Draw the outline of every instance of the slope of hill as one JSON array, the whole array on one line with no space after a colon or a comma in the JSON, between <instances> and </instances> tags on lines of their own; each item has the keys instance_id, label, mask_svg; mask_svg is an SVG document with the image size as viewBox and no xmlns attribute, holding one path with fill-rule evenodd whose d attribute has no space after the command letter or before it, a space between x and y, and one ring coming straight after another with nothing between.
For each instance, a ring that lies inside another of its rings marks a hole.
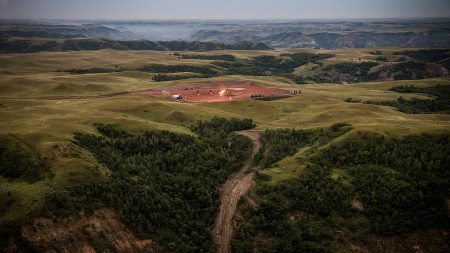
<instances>
[{"instance_id":1,"label":"slope of hill","mask_svg":"<svg viewBox=\"0 0 450 253\"><path fill-rule=\"evenodd\" d=\"M450 186L448 165L450 140L449 135L448 90L450 79L445 76L415 80L389 80L343 84L329 83L309 83L306 73L312 74L329 66L346 75L362 79L380 69L404 62L420 62L421 66L440 65L447 60L447 51L404 50L389 49L315 50L311 49L267 50L227 50L204 52L141 51L131 50L105 50L0 54L0 147L2 170L0 177L0 251L17 252L43 251L58 248L72 252L86 250L128 252L211 252L215 250L213 226L220 207L219 199L221 186L239 169L250 154L250 141L231 132L254 127L261 133L261 150L255 157L255 166L248 170L255 178L256 185L242 198L229 228L234 231L231 246L234 252L270 251L283 252L449 252L448 190ZM301 94L271 101L236 98L232 94L221 102L199 103L178 102L148 91L166 91L175 86L190 96L196 96L197 88L214 84L218 87L239 89L241 83L290 92L301 90ZM369 104L365 101L393 101L401 97L408 101L440 100L438 110L416 110L413 115L392 103ZM185 71L196 71L208 74L214 68L216 75L158 82L152 79L157 74L187 75ZM303 75L306 82L301 85L295 83L290 75Z\"/></svg>"}]
</instances>

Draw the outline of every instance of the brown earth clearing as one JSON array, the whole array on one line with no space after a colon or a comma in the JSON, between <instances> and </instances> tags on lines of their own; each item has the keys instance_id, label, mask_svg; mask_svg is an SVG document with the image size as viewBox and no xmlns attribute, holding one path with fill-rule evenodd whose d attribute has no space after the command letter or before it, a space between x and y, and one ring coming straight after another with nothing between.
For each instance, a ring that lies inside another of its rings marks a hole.
<instances>
[{"instance_id":1,"label":"brown earth clearing","mask_svg":"<svg viewBox=\"0 0 450 253\"><path fill-rule=\"evenodd\" d=\"M284 90L277 88L257 86L251 82L227 81L221 81L217 82L184 84L180 84L161 88L142 91L142 93L151 95L160 96L171 98L180 98L177 100L184 102L196 103L203 102L222 102L239 99L248 99L259 96L260 97L272 97L290 95L290 91Z\"/></svg>"},{"instance_id":2,"label":"brown earth clearing","mask_svg":"<svg viewBox=\"0 0 450 253\"><path fill-rule=\"evenodd\" d=\"M249 189L253 186L255 173L247 171L252 167L254 157L260 148L261 145L259 132L253 131L243 131L238 134L240 134L250 139L253 143L253 149L252 153L239 172L232 177L228 179L222 187L220 201L220 208L214 225L213 232L214 241L218 246L218 252L222 253L226 253L230 252L230 241L233 235L232 219L235 214L238 202L241 197L247 193Z\"/></svg>"}]
</instances>

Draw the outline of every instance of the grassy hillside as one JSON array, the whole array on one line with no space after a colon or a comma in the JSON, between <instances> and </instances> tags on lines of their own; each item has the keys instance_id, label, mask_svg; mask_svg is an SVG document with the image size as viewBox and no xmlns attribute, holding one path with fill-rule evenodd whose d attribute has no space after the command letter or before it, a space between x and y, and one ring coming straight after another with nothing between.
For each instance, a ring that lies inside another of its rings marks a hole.
<instances>
[{"instance_id":1,"label":"grassy hillside","mask_svg":"<svg viewBox=\"0 0 450 253\"><path fill-rule=\"evenodd\" d=\"M306 165L297 162L309 156L313 151L325 148L331 143L337 143L349 138L358 132L372 132L391 137L399 137L424 133L436 134L449 132L450 114L405 114L393 107L362 103L346 103L347 97L359 101L392 101L402 96L406 99L430 99L429 95L422 93L398 93L389 89L402 85L420 87L429 87L439 85L450 85L450 79L446 77L431 78L419 80L405 80L351 83L347 85L327 83L297 85L292 79L281 76L253 76L229 74L208 78L198 78L161 82L151 80L156 73L144 72L137 70L151 64L179 64L205 66L214 61L200 57L179 57L172 52L99 50L95 51L65 52L44 52L32 54L14 54L0 55L0 135L12 138L27 150L36 154L33 159L44 159L48 164L37 180L0 176L0 203L3 207L0 211L0 232L28 221L40 214L46 196L65 187L85 182L93 182L110 177L111 171L86 149L72 142L76 132L99 134L94 123L113 124L132 134L140 134L149 130L166 130L183 134L192 134L189 127L199 120L206 120L217 116L229 118L233 117L253 119L259 130L280 128L313 129L326 128L338 122L351 124L352 130L325 143L298 149L293 156L285 157L260 173L271 176L270 184L274 185L302 174ZM273 86L285 89L301 89L304 95L273 101L239 100L220 103L200 103L196 104L180 103L139 93L120 93L190 82L229 81L234 80L249 81L262 86ZM377 56L370 53L376 49L330 51L317 50L273 51L212 51L207 54L231 55L241 59L251 59L257 56L268 55L278 56L285 53L308 52L333 54L333 57L319 60L325 65L346 62L359 62L359 58L374 60ZM117 66L127 70L119 72L84 74L73 74L57 71L63 69L85 69L97 67L112 68ZM347 173L334 167L330 173L336 176ZM381 53L394 57L395 49L387 50ZM199 55L194 52L187 52L186 55Z\"/></svg>"}]
</instances>

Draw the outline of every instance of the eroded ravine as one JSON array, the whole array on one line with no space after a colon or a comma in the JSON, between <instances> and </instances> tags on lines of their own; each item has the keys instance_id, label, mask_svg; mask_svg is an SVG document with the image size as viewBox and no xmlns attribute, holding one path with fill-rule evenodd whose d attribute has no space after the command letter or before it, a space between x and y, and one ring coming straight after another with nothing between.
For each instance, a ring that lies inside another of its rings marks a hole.
<instances>
[{"instance_id":1,"label":"eroded ravine","mask_svg":"<svg viewBox=\"0 0 450 253\"><path fill-rule=\"evenodd\" d=\"M230 252L230 243L233 233L232 220L237 208L237 204L241 196L245 195L247 193L254 183L254 172L248 172L249 168L252 166L255 154L259 151L261 145L260 142L260 136L259 132L253 131L242 131L237 133L250 139L253 144L253 149L251 155L245 162L240 171L227 180L222 187L221 192L219 213L216 218L213 229L213 234L214 240L218 248L218 253L226 253Z\"/></svg>"}]
</instances>

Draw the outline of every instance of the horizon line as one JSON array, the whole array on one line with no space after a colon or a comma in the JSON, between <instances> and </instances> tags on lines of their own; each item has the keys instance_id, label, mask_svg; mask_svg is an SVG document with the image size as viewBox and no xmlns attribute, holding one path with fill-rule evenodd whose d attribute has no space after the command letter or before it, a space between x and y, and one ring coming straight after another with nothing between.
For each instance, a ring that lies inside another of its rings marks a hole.
<instances>
[{"instance_id":1,"label":"horizon line","mask_svg":"<svg viewBox=\"0 0 450 253\"><path fill-rule=\"evenodd\" d=\"M61 21L125 21L298 21L321 20L382 20L421 20L450 19L450 16L433 17L429 16L427 17L388 17L356 18L196 18L192 19L188 18L153 18L155 19L147 18L136 18L132 19L124 18L4 18L0 17L0 20L22 20L31 21L38 20Z\"/></svg>"}]
</instances>

